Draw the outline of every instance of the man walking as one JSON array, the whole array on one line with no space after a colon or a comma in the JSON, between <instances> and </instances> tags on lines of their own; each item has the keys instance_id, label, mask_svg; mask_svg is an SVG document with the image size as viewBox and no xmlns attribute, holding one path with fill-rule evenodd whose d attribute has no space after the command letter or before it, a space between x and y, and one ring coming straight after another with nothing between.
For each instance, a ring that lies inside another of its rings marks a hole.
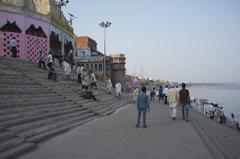
<instances>
[{"instance_id":1,"label":"man walking","mask_svg":"<svg viewBox=\"0 0 240 159\"><path fill-rule=\"evenodd\" d=\"M142 87L142 91L141 92L138 96L137 102L138 116L137 123L136 127L139 128L140 126L140 121L141 115L143 112L143 127L146 128L147 128L146 121L146 114L147 110L150 111L149 98L147 94L146 93L146 87Z\"/></svg>"},{"instance_id":2,"label":"man walking","mask_svg":"<svg viewBox=\"0 0 240 159\"><path fill-rule=\"evenodd\" d=\"M164 93L163 97L164 95L164 104L167 104L167 95L168 87L167 84L163 90L163 95Z\"/></svg>"},{"instance_id":3,"label":"man walking","mask_svg":"<svg viewBox=\"0 0 240 159\"><path fill-rule=\"evenodd\" d=\"M162 86L160 86L159 91L159 102L162 100L164 100L163 90Z\"/></svg>"},{"instance_id":4,"label":"man walking","mask_svg":"<svg viewBox=\"0 0 240 159\"><path fill-rule=\"evenodd\" d=\"M182 120L185 120L187 123L189 119L189 114L190 100L190 96L189 91L190 90L186 89L186 84L184 83L182 83L182 88L179 93L179 101L181 105L182 116Z\"/></svg>"},{"instance_id":5,"label":"man walking","mask_svg":"<svg viewBox=\"0 0 240 159\"><path fill-rule=\"evenodd\" d=\"M155 87L153 87L153 89L150 93L150 101L154 101L155 95L156 95L155 91Z\"/></svg>"},{"instance_id":6,"label":"man walking","mask_svg":"<svg viewBox=\"0 0 240 159\"><path fill-rule=\"evenodd\" d=\"M117 98L121 99L121 88L122 86L118 81L115 85L116 97Z\"/></svg>"},{"instance_id":7,"label":"man walking","mask_svg":"<svg viewBox=\"0 0 240 159\"><path fill-rule=\"evenodd\" d=\"M170 111L170 115L173 120L176 120L176 108L178 104L179 98L179 94L176 88L173 87L175 86L171 86L169 90L167 92L167 100L169 105Z\"/></svg>"}]
</instances>

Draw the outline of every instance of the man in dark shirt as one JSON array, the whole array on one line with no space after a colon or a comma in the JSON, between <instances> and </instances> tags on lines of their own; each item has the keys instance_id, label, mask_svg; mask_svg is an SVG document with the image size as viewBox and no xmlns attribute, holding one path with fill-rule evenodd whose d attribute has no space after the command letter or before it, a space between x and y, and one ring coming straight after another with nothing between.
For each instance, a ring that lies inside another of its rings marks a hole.
<instances>
[{"instance_id":1,"label":"man in dark shirt","mask_svg":"<svg viewBox=\"0 0 240 159\"><path fill-rule=\"evenodd\" d=\"M190 98L189 91L190 90L186 89L186 84L184 83L182 83L182 88L179 93L179 102L181 106L182 112L182 118L184 121L184 118L187 123L188 121L190 102Z\"/></svg>"}]
</instances>

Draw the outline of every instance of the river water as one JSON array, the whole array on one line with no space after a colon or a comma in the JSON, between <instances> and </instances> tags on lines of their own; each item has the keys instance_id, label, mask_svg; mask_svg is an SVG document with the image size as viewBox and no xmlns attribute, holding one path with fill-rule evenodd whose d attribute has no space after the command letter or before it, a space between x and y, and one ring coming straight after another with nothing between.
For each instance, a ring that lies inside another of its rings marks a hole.
<instances>
[{"instance_id":1,"label":"river water","mask_svg":"<svg viewBox=\"0 0 240 159\"><path fill-rule=\"evenodd\" d=\"M208 102L217 103L221 106L223 107L224 113L225 115L230 116L231 111L232 112L236 115L240 115L240 86L231 86L220 85L216 86L197 86L189 87L190 95L196 97L200 99L208 99Z\"/></svg>"}]
</instances>

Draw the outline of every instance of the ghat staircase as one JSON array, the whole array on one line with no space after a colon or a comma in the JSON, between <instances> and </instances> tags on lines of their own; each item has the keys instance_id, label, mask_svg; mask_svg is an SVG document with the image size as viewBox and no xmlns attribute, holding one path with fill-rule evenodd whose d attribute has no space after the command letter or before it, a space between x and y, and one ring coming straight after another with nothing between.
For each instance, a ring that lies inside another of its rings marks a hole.
<instances>
[{"instance_id":1,"label":"ghat staircase","mask_svg":"<svg viewBox=\"0 0 240 159\"><path fill-rule=\"evenodd\" d=\"M36 147L39 142L92 120L96 119L100 116L111 114L117 109L129 103L127 95L124 100L115 99L113 95L106 94L102 83L98 82L99 87L97 90L93 89L93 95L100 101L98 102L91 99L86 99L81 96L84 92L81 88L80 84L77 82L76 77L72 74L73 79L68 81L64 80L64 75L62 69L59 67L54 67L58 77L58 82L48 80L47 77L48 71L38 68L38 64L11 58L0 57L0 159L14 158Z\"/></svg>"}]
</instances>

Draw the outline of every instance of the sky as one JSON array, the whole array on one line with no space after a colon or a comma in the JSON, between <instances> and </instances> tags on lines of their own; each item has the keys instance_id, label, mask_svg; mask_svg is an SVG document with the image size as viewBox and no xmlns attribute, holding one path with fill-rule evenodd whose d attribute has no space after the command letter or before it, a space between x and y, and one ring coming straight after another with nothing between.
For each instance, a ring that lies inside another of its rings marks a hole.
<instances>
[{"instance_id":1,"label":"sky","mask_svg":"<svg viewBox=\"0 0 240 159\"><path fill-rule=\"evenodd\" d=\"M94 39L97 43L97 47L100 52L104 53L104 34L103 29L98 24L103 21L108 21L113 24L107 30L107 55L114 53L121 53L126 55L126 73L131 75L142 76L148 78L182 82L233 82L240 81L240 0L93 0L89 1L83 0L69 0L68 5L63 7L63 12L69 20L68 12L78 17L73 20L73 25L74 31L77 36L88 36Z\"/></svg>"}]
</instances>

